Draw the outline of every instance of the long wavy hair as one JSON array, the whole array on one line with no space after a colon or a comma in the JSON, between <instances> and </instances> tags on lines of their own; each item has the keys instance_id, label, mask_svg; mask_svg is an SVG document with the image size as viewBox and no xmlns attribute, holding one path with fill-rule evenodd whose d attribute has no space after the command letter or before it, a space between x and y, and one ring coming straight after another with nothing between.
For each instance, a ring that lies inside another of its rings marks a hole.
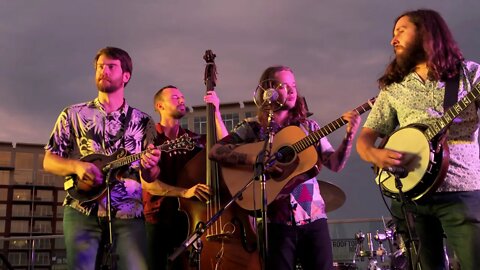
<instances>
[{"instance_id":1,"label":"long wavy hair","mask_svg":"<svg viewBox=\"0 0 480 270\"><path fill-rule=\"evenodd\" d=\"M449 28L444 20L438 12L427 9L420 9L413 11L408 11L399 16L395 21L395 26L399 19L405 16L415 25L417 30L416 37L423 49L428 69L428 76L430 80L445 80L456 76L459 72L460 63L465 60ZM378 80L379 87L382 88L391 84L400 82L410 73L415 70L415 64L406 69L399 66L396 57L387 67L384 74Z\"/></svg>"},{"instance_id":2,"label":"long wavy hair","mask_svg":"<svg viewBox=\"0 0 480 270\"><path fill-rule=\"evenodd\" d=\"M303 98L297 88L297 98L295 104L293 108L289 110L289 115L286 125L297 125L304 122L307 117L307 110L306 105ZM275 80L276 78L275 76L277 72L284 71L288 71L293 74L292 68L285 66L271 66L266 69L262 74L259 80L259 84L263 83L267 80ZM268 112L260 109L258 113L259 120L262 125L267 125L268 117Z\"/></svg>"}]
</instances>

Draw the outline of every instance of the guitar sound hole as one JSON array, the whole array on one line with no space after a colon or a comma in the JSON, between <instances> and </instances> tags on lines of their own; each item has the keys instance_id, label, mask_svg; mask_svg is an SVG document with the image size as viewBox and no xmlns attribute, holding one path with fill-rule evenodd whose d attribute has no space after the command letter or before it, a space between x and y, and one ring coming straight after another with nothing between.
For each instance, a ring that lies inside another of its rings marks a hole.
<instances>
[{"instance_id":1,"label":"guitar sound hole","mask_svg":"<svg viewBox=\"0 0 480 270\"><path fill-rule=\"evenodd\" d=\"M295 159L295 152L293 148L289 146L282 146L278 151L277 161L281 163L288 163Z\"/></svg>"}]
</instances>

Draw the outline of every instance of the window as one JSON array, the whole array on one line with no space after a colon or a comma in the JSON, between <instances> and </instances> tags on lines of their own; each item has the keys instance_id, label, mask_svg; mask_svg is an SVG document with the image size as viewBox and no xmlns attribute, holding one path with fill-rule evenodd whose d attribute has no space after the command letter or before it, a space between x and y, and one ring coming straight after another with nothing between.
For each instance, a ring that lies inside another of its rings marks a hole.
<instances>
[{"instance_id":1,"label":"window","mask_svg":"<svg viewBox=\"0 0 480 270\"><path fill-rule=\"evenodd\" d=\"M36 220L34 225L33 232L46 233L52 233L51 221L40 221Z\"/></svg>"},{"instance_id":2,"label":"window","mask_svg":"<svg viewBox=\"0 0 480 270\"><path fill-rule=\"evenodd\" d=\"M31 200L31 194L30 190L21 189L17 189L13 191L13 200L22 201L27 201Z\"/></svg>"},{"instance_id":3,"label":"window","mask_svg":"<svg viewBox=\"0 0 480 270\"><path fill-rule=\"evenodd\" d=\"M202 117L194 117L194 132L198 134L206 134L206 117L204 116Z\"/></svg>"},{"instance_id":4,"label":"window","mask_svg":"<svg viewBox=\"0 0 480 270\"><path fill-rule=\"evenodd\" d=\"M53 213L52 206L48 205L36 205L34 215L38 217L52 217L53 215Z\"/></svg>"},{"instance_id":5,"label":"window","mask_svg":"<svg viewBox=\"0 0 480 270\"><path fill-rule=\"evenodd\" d=\"M0 151L0 166L12 166L12 162L11 164L12 158L12 152L8 151Z\"/></svg>"},{"instance_id":6,"label":"window","mask_svg":"<svg viewBox=\"0 0 480 270\"><path fill-rule=\"evenodd\" d=\"M50 254L47 252L37 252L35 255L35 265L49 265L50 263Z\"/></svg>"},{"instance_id":7,"label":"window","mask_svg":"<svg viewBox=\"0 0 480 270\"><path fill-rule=\"evenodd\" d=\"M14 220L12 221L11 222L11 227L10 229L12 233L28 233L29 231L29 221L18 220Z\"/></svg>"},{"instance_id":8,"label":"window","mask_svg":"<svg viewBox=\"0 0 480 270\"><path fill-rule=\"evenodd\" d=\"M239 117L238 113L228 113L226 114L222 114L223 121L228 131L230 131L237 125L239 121Z\"/></svg>"},{"instance_id":9,"label":"window","mask_svg":"<svg viewBox=\"0 0 480 270\"><path fill-rule=\"evenodd\" d=\"M34 154L32 153L27 153L17 152L15 156L15 165L16 169L33 169L34 165Z\"/></svg>"},{"instance_id":10,"label":"window","mask_svg":"<svg viewBox=\"0 0 480 270\"><path fill-rule=\"evenodd\" d=\"M16 183L21 184L31 184L33 183L33 179L34 157L33 153L27 153L17 152L15 158L15 164L14 179Z\"/></svg>"},{"instance_id":11,"label":"window","mask_svg":"<svg viewBox=\"0 0 480 270\"><path fill-rule=\"evenodd\" d=\"M9 242L9 248L12 249L27 249L29 248L29 244L28 240L13 240Z\"/></svg>"},{"instance_id":12,"label":"window","mask_svg":"<svg viewBox=\"0 0 480 270\"><path fill-rule=\"evenodd\" d=\"M63 184L63 181L57 181L57 179L64 179L61 177L59 177L49 173L46 173L46 172L42 170L38 170L36 173L36 184L39 185L50 186L54 186L58 183Z\"/></svg>"},{"instance_id":13,"label":"window","mask_svg":"<svg viewBox=\"0 0 480 270\"><path fill-rule=\"evenodd\" d=\"M60 206L56 207L56 212L57 210L56 217L59 218L63 218L64 208L65 207L61 207Z\"/></svg>"},{"instance_id":14,"label":"window","mask_svg":"<svg viewBox=\"0 0 480 270\"><path fill-rule=\"evenodd\" d=\"M30 216L30 205L21 205L13 204L12 207L12 216L15 217L26 217Z\"/></svg>"},{"instance_id":15,"label":"window","mask_svg":"<svg viewBox=\"0 0 480 270\"><path fill-rule=\"evenodd\" d=\"M52 190L37 190L36 193L35 200L40 201L53 201L53 194Z\"/></svg>"},{"instance_id":16,"label":"window","mask_svg":"<svg viewBox=\"0 0 480 270\"><path fill-rule=\"evenodd\" d=\"M63 234L63 221L56 221L56 233L59 234Z\"/></svg>"},{"instance_id":17,"label":"window","mask_svg":"<svg viewBox=\"0 0 480 270\"><path fill-rule=\"evenodd\" d=\"M37 239L39 240L35 240L35 248L38 249L51 249L51 239Z\"/></svg>"},{"instance_id":18,"label":"window","mask_svg":"<svg viewBox=\"0 0 480 270\"><path fill-rule=\"evenodd\" d=\"M255 112L245 112L245 118L253 117L257 115L257 113Z\"/></svg>"},{"instance_id":19,"label":"window","mask_svg":"<svg viewBox=\"0 0 480 270\"><path fill-rule=\"evenodd\" d=\"M0 233L5 233L5 220L0 220Z\"/></svg>"},{"instance_id":20,"label":"window","mask_svg":"<svg viewBox=\"0 0 480 270\"><path fill-rule=\"evenodd\" d=\"M20 184L33 184L33 170L31 169L16 169L14 172L14 179L15 183Z\"/></svg>"},{"instance_id":21,"label":"window","mask_svg":"<svg viewBox=\"0 0 480 270\"><path fill-rule=\"evenodd\" d=\"M8 189L4 188L0 188L0 201L7 201L8 199Z\"/></svg>"},{"instance_id":22,"label":"window","mask_svg":"<svg viewBox=\"0 0 480 270\"><path fill-rule=\"evenodd\" d=\"M40 153L42 154L38 154L37 158L37 162L39 170L43 170L43 163L44 157L44 153Z\"/></svg>"},{"instance_id":23,"label":"window","mask_svg":"<svg viewBox=\"0 0 480 270\"><path fill-rule=\"evenodd\" d=\"M66 191L64 190L58 190L57 193L57 201L58 203L62 203L64 200L66 196Z\"/></svg>"},{"instance_id":24,"label":"window","mask_svg":"<svg viewBox=\"0 0 480 270\"><path fill-rule=\"evenodd\" d=\"M184 129L188 129L188 118L186 117L184 117L180 119L180 126Z\"/></svg>"},{"instance_id":25,"label":"window","mask_svg":"<svg viewBox=\"0 0 480 270\"><path fill-rule=\"evenodd\" d=\"M25 252L11 252L8 254L8 258L9 262L13 265L27 265L28 263L28 254L25 250Z\"/></svg>"},{"instance_id":26,"label":"window","mask_svg":"<svg viewBox=\"0 0 480 270\"><path fill-rule=\"evenodd\" d=\"M0 173L0 184L4 185L8 185L10 182L10 178L11 172L9 171L1 170Z\"/></svg>"},{"instance_id":27,"label":"window","mask_svg":"<svg viewBox=\"0 0 480 270\"><path fill-rule=\"evenodd\" d=\"M0 204L0 217L6 217L6 211L7 205L5 204Z\"/></svg>"}]
</instances>

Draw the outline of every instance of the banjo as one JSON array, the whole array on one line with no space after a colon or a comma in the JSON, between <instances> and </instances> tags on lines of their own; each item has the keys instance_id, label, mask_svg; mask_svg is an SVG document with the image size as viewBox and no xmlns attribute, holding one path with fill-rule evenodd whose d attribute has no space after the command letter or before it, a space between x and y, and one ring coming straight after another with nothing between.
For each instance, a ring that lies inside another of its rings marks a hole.
<instances>
[{"instance_id":1,"label":"banjo","mask_svg":"<svg viewBox=\"0 0 480 270\"><path fill-rule=\"evenodd\" d=\"M448 146L446 142L446 127L463 111L480 96L480 90L476 87L447 110L443 116L437 119L431 125L417 124L412 124L399 129L394 132L383 140L379 146L379 148L389 149L404 153L407 161L404 166L408 174L402 181L403 186L402 190L406 197L412 200L416 200L436 190L442 183L447 172L449 161L449 153ZM391 173L377 167L376 166L375 171L377 175L375 179L377 184L380 185L385 195L395 198L399 197L399 191L395 184L395 177Z\"/></svg>"}]
</instances>

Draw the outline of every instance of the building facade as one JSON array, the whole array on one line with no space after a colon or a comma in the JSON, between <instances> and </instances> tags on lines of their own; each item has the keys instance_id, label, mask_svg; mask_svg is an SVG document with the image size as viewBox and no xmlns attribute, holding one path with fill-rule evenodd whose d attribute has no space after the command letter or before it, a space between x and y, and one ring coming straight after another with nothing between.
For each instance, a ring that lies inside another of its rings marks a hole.
<instances>
[{"instance_id":1,"label":"building facade","mask_svg":"<svg viewBox=\"0 0 480 270\"><path fill-rule=\"evenodd\" d=\"M35 265L35 269L65 269L65 246L61 236L63 232L62 227L63 207L61 206L65 193L63 189L63 178L49 174L44 172L43 167L44 150L42 145L19 143L14 147L12 143L0 142L0 229L1 265L6 269L6 264L10 263L16 269L31 269L30 266Z\"/></svg>"}]
</instances>

